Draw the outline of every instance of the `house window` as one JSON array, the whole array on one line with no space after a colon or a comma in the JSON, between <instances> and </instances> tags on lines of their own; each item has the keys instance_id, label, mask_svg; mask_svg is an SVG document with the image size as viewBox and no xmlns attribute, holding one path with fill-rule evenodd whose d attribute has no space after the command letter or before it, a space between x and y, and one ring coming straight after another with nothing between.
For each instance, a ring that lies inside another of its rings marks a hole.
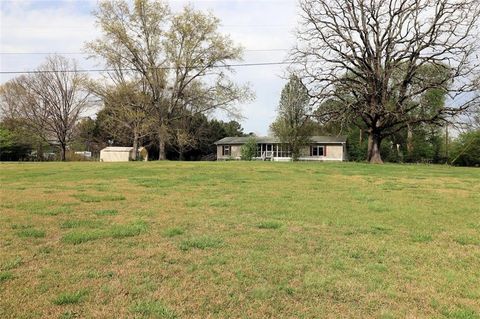
<instances>
[{"instance_id":1,"label":"house window","mask_svg":"<svg viewBox=\"0 0 480 319\"><path fill-rule=\"evenodd\" d=\"M325 150L324 146L314 145L315 146L311 146L310 153L311 156L325 156Z\"/></svg>"},{"instance_id":2,"label":"house window","mask_svg":"<svg viewBox=\"0 0 480 319\"><path fill-rule=\"evenodd\" d=\"M230 149L230 145L224 145L222 148L222 155L225 156L229 156L231 155L230 151L231 151Z\"/></svg>"}]
</instances>

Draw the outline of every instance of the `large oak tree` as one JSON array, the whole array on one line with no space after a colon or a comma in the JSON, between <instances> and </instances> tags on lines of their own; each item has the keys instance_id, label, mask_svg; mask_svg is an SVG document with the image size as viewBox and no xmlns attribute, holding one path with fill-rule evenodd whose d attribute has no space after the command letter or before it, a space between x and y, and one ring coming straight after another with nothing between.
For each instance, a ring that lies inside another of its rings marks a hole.
<instances>
[{"instance_id":1,"label":"large oak tree","mask_svg":"<svg viewBox=\"0 0 480 319\"><path fill-rule=\"evenodd\" d=\"M478 103L480 98L474 81L478 75L478 18L480 14L480 3L476 0L301 0L302 21L298 31L298 44L293 53L294 60L301 65L303 79L314 102L320 108L316 113L323 122L336 121L353 123L367 130L369 137L368 160L373 163L381 163L380 145L383 139L403 129L425 123L441 125ZM425 101L425 93L434 90L440 90L446 97L446 104L432 110Z\"/></svg>"}]
</instances>

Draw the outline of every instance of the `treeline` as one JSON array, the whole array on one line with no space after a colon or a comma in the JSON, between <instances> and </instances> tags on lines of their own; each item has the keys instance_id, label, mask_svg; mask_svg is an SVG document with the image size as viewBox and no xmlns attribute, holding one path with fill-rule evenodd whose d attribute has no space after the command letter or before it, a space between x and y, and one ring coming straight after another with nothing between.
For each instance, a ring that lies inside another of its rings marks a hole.
<instances>
[{"instance_id":1,"label":"treeline","mask_svg":"<svg viewBox=\"0 0 480 319\"><path fill-rule=\"evenodd\" d=\"M171 139L166 148L167 158L173 160L183 160L192 161L216 159L216 148L214 142L226 136L244 136L245 134L240 124L234 120L227 122L214 119L209 119L202 113L191 117L191 123L189 128L194 136L187 140ZM17 121L3 120L0 124L0 161L37 161L60 160L59 149L54 143L46 142L31 131L24 124ZM66 154L66 160L82 160L86 158L75 154L75 152L87 151L92 153L92 159L97 159L102 148L112 145L132 145L131 133L121 128L112 131L110 124L105 119L104 111L100 111L95 118L87 117L80 120L75 127L73 137L69 144L69 150ZM154 133L144 136L139 140L139 144L146 147L150 156L158 156L158 148L155 142Z\"/></svg>"},{"instance_id":2,"label":"treeline","mask_svg":"<svg viewBox=\"0 0 480 319\"><path fill-rule=\"evenodd\" d=\"M442 123L429 122L406 125L383 139L380 150L384 161L402 163L423 163L448 164L467 166L480 166L480 110L476 107L471 113L469 130L452 139L452 134L457 132L448 126L446 121ZM332 119L324 124L316 113L321 112L322 108L315 110L312 115L311 100L307 88L296 74L292 74L288 82L282 90L278 108L277 117L270 127L272 133L284 143L289 146L294 160L299 157L301 148L309 144L310 137L314 135L343 135L347 137L347 160L362 162L368 157L369 148L368 127L360 121L340 121ZM445 101L445 92L437 90L430 90L427 95L423 107L431 112L444 107Z\"/></svg>"},{"instance_id":3,"label":"treeline","mask_svg":"<svg viewBox=\"0 0 480 319\"><path fill-rule=\"evenodd\" d=\"M291 147L294 160L310 135L348 135L348 159L373 163L398 162L449 163L456 165L479 165L479 116L472 120L466 117L478 111L480 104L480 70L478 55L480 4L476 1L443 0L438 2L410 0L401 1L359 2L354 6L331 0L299 0L300 26L297 30L297 43L290 55L292 77L282 92L277 120L270 126L273 133ZM53 158L51 147L58 148L61 160L67 160L68 150L90 150L94 152L107 145L148 147L152 159L205 159L214 152L212 141L227 135L241 135L241 129L236 122L224 123L210 119L221 111L233 118L240 116L237 106L254 98L249 86L232 82L232 62L242 60L242 48L219 31L220 19L189 6L173 13L166 1L144 0L120 1L100 1L94 14L101 36L85 45L85 52L102 62L105 68L98 78L92 79L77 69L75 61L52 55L36 71L15 78L1 86L1 156L3 160ZM460 122L468 125L466 133L449 135L447 128ZM97 115L86 118L93 110L99 111Z\"/></svg>"},{"instance_id":4,"label":"treeline","mask_svg":"<svg viewBox=\"0 0 480 319\"><path fill-rule=\"evenodd\" d=\"M132 146L137 150L141 145L149 147L151 158L166 159L198 159L213 153L212 146L213 141L228 134L241 134L241 128L231 132L228 126L238 126L237 122L225 123L209 119L221 112L231 118L240 117L237 105L254 98L249 86L235 83L230 77L233 71L229 64L242 59L242 48L219 31L220 21L210 13L204 13L187 6L177 12L173 12L166 1L138 0L133 3L129 1L100 1L94 14L101 36L85 45L85 52L103 63L105 68L101 74L94 79L87 77L85 72L78 69L75 61L57 55L48 57L40 67L31 73L17 77L4 84L0 89L2 125L2 159L42 159L51 157L51 148L59 149L59 158L63 160L81 144L81 136L92 136L90 148L95 153L99 149L92 146L101 145ZM36 150L29 156L19 154L28 148ZM85 119L97 111L98 115ZM11 144L12 137L16 143Z\"/></svg>"}]
</instances>

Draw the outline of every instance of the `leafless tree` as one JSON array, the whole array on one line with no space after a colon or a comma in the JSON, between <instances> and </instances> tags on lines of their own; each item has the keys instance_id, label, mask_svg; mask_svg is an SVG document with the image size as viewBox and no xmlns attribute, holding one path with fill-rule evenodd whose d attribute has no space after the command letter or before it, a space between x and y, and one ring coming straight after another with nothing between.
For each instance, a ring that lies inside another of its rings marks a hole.
<instances>
[{"instance_id":1,"label":"leafless tree","mask_svg":"<svg viewBox=\"0 0 480 319\"><path fill-rule=\"evenodd\" d=\"M77 72L76 62L60 56L50 56L34 73L27 76L21 76L10 81L8 85L9 98L2 101L2 109L8 109L10 116L21 118L24 122L47 142L54 140L59 144L61 151L61 160L65 161L67 147L72 138L75 125L89 104L89 93L85 90L86 76Z\"/></svg>"},{"instance_id":2,"label":"leafless tree","mask_svg":"<svg viewBox=\"0 0 480 319\"><path fill-rule=\"evenodd\" d=\"M7 82L0 87L0 114L2 121L6 121L12 123L31 137L34 142L36 149L36 157L38 161L43 161L43 147L46 141L47 131L47 125L48 113L45 108L38 108L34 95L28 84L29 78L23 75Z\"/></svg>"},{"instance_id":3,"label":"leafless tree","mask_svg":"<svg viewBox=\"0 0 480 319\"><path fill-rule=\"evenodd\" d=\"M293 53L293 59L301 65L303 79L318 109L316 113L322 121L337 121L353 123L366 129L369 135L368 160L372 163L381 163L380 145L384 138L407 127L423 123L440 124L479 103L479 95L474 83L478 73L478 18L480 14L480 2L476 0L300 0L302 19L298 31L298 44ZM422 96L430 89L441 90L447 96L446 105L431 111L422 101ZM432 74L447 74L447 76L432 76ZM432 72L423 72L428 67Z\"/></svg>"}]
</instances>

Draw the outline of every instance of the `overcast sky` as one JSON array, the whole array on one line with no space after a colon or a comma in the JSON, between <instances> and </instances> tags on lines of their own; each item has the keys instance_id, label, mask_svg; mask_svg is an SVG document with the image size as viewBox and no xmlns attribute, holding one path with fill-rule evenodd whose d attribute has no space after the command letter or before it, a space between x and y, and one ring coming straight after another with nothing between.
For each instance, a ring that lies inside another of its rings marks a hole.
<instances>
[{"instance_id":1,"label":"overcast sky","mask_svg":"<svg viewBox=\"0 0 480 319\"><path fill-rule=\"evenodd\" d=\"M23 71L35 69L45 58L45 53L66 53L79 61L80 68L89 68L98 66L93 61L85 60L85 56L80 53L85 42L93 39L100 33L95 28L94 21L91 12L96 8L97 0L0 0L1 5L0 54L0 71ZM280 62L286 59L287 51L294 43L293 31L296 26L298 9L296 0L196 0L192 1L170 0L169 3L175 12L189 2L198 9L212 12L221 19L222 25L221 31L230 35L232 39L245 47L244 63L270 62ZM241 106L245 119L241 121L246 132L254 132L261 135L267 134L269 124L273 121L281 90L284 84L285 66L237 67L234 79L240 83L249 82L256 95L255 102ZM15 75L1 74L0 83L7 81ZM271 49L275 51L257 51Z\"/></svg>"}]
</instances>

